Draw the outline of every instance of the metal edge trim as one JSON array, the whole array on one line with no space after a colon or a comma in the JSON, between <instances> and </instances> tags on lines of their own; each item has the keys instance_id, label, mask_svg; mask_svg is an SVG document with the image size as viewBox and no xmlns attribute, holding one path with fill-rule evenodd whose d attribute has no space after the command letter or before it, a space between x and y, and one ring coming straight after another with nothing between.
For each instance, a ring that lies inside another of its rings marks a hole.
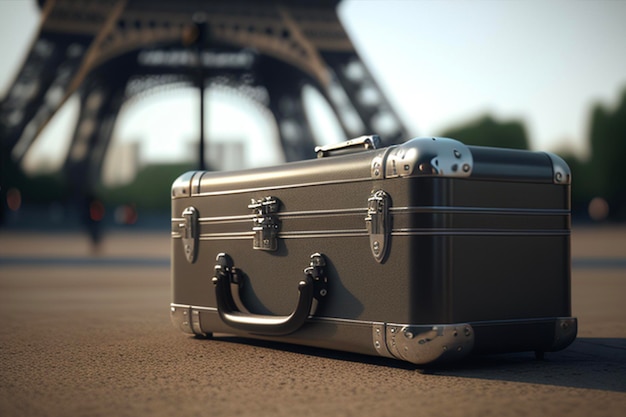
<instances>
[{"instance_id":1,"label":"metal edge trim","mask_svg":"<svg viewBox=\"0 0 626 417\"><path fill-rule=\"evenodd\" d=\"M386 158L385 178L428 176L434 176L450 178L466 178L471 176L473 168L473 156L468 146L457 140L448 137L420 137L411 139L396 147Z\"/></svg>"},{"instance_id":2,"label":"metal edge trim","mask_svg":"<svg viewBox=\"0 0 626 417\"><path fill-rule=\"evenodd\" d=\"M508 320L495 320L472 323L463 323L428 325L418 325L378 322L328 317L320 317L310 316L308 322L366 326L371 326L372 332L372 342L374 349L380 356L397 359L420 365L430 364L436 362L460 359L470 354L475 342L473 325L480 326L508 325L518 323L537 323L555 321L555 337L549 351L556 351L564 349L574 341L577 335L577 319L573 317L566 317ZM170 303L171 319L174 326L185 333L205 337L210 334L202 329L201 316L202 312L218 315L217 308Z\"/></svg>"},{"instance_id":3,"label":"metal edge trim","mask_svg":"<svg viewBox=\"0 0 626 417\"><path fill-rule=\"evenodd\" d=\"M436 362L461 359L466 356L472 351L474 344L474 332L472 326L467 323L441 324L435 325L417 325L384 323L385 342L388 352L396 358L418 365L423 365Z\"/></svg>"},{"instance_id":4,"label":"metal edge trim","mask_svg":"<svg viewBox=\"0 0 626 417\"><path fill-rule=\"evenodd\" d=\"M390 358L399 359L390 352L387 345L387 341L386 336L387 332L385 323L379 322L373 322L372 325L372 332L373 344L375 349L378 353L381 356Z\"/></svg>"},{"instance_id":5,"label":"metal edge trim","mask_svg":"<svg viewBox=\"0 0 626 417\"><path fill-rule=\"evenodd\" d=\"M177 199L186 198L190 197L191 193L191 181L198 171L187 171L176 178L173 182L171 188L171 193L170 195L172 200Z\"/></svg>"},{"instance_id":6,"label":"metal edge trim","mask_svg":"<svg viewBox=\"0 0 626 417\"><path fill-rule=\"evenodd\" d=\"M374 349L380 356L398 359L419 365L429 364L435 362L460 359L468 355L472 351L474 344L474 326L488 326L509 325L517 323L538 323L554 321L555 329L554 340L548 351L556 351L564 349L574 341L577 335L577 319L573 317L566 317L508 320L495 320L465 323L422 325L376 322L361 320L310 316L308 321L312 323L322 323L367 326L371 326L372 332L372 342ZM171 319L174 326L185 333L205 337L210 334L203 330L201 320L201 312L218 314L217 308L171 303Z\"/></svg>"},{"instance_id":7,"label":"metal edge trim","mask_svg":"<svg viewBox=\"0 0 626 417\"><path fill-rule=\"evenodd\" d=\"M553 153L549 152L543 152L551 160L553 172L553 180L554 184L563 185L567 185L571 184L572 176L571 170L565 160L559 156Z\"/></svg>"},{"instance_id":8,"label":"metal edge trim","mask_svg":"<svg viewBox=\"0 0 626 417\"><path fill-rule=\"evenodd\" d=\"M200 314L200 312L198 309L190 308L191 324L191 328L194 334L200 336L207 336L207 332L206 334L202 329Z\"/></svg>"},{"instance_id":9,"label":"metal edge trim","mask_svg":"<svg viewBox=\"0 0 626 417\"><path fill-rule=\"evenodd\" d=\"M472 327L467 323L428 325L415 325L388 323L328 317L319 317L311 316L307 321L311 323L322 323L352 325L371 327L372 331L372 342L375 350L380 356L407 361L415 364L422 365L443 360L458 359L465 356L471 352L474 342L474 333ZM170 303L171 316L174 326L186 333L204 337L209 334L202 329L201 316L202 312L218 315L217 308Z\"/></svg>"},{"instance_id":10,"label":"metal edge trim","mask_svg":"<svg viewBox=\"0 0 626 417\"><path fill-rule=\"evenodd\" d=\"M556 319L555 326L555 338L550 350L551 351L556 351L564 349L568 346L576 339L577 335L577 318L573 317L562 317Z\"/></svg>"},{"instance_id":11,"label":"metal edge trim","mask_svg":"<svg viewBox=\"0 0 626 417\"><path fill-rule=\"evenodd\" d=\"M170 303L170 317L174 327L185 333L204 337L208 336L208 333L204 332L202 328L201 317L200 313L204 311L210 311L217 314L217 309L209 307L201 307L174 303Z\"/></svg>"},{"instance_id":12,"label":"metal edge trim","mask_svg":"<svg viewBox=\"0 0 626 417\"><path fill-rule=\"evenodd\" d=\"M382 152L380 152L372 158L370 165L370 175L373 180L380 180L386 178L387 163L387 159L391 152L397 148L397 145L393 145L382 149Z\"/></svg>"},{"instance_id":13,"label":"metal edge trim","mask_svg":"<svg viewBox=\"0 0 626 417\"><path fill-rule=\"evenodd\" d=\"M209 172L206 171L197 171L196 175L192 178L191 183L191 196L199 196L200 194L200 189L203 176Z\"/></svg>"},{"instance_id":14,"label":"metal edge trim","mask_svg":"<svg viewBox=\"0 0 626 417\"><path fill-rule=\"evenodd\" d=\"M190 334L194 334L191 326L190 314L191 310L190 306L171 303L170 306L170 318L172 323L175 328L185 333Z\"/></svg>"}]
</instances>

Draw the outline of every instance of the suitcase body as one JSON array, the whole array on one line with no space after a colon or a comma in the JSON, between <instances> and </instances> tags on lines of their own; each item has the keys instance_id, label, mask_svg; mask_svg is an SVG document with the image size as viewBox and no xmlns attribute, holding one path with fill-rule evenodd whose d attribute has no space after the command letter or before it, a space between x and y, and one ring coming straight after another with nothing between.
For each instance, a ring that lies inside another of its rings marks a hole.
<instances>
[{"instance_id":1,"label":"suitcase body","mask_svg":"<svg viewBox=\"0 0 626 417\"><path fill-rule=\"evenodd\" d=\"M553 351L567 347L576 337L577 321L571 315L570 288L570 170L562 159L549 153L466 146L448 138L418 138L399 145L238 172L191 171L179 177L172 186L172 322L184 332L202 336L224 333L395 358L418 364L460 358L472 352ZM370 137L359 140L369 148L374 139ZM341 153L342 147L329 153Z\"/></svg>"}]
</instances>

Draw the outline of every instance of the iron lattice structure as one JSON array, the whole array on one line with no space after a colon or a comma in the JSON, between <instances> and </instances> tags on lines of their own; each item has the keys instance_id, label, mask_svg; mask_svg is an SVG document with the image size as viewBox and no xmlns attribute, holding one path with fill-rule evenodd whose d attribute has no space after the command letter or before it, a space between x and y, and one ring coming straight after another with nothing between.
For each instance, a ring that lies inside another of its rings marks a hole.
<instances>
[{"instance_id":1,"label":"iron lattice structure","mask_svg":"<svg viewBox=\"0 0 626 417\"><path fill-rule=\"evenodd\" d=\"M82 188L97 181L117 116L123 104L153 88L168 85L226 85L266 107L275 118L286 160L291 161L313 156L313 128L307 121L302 92L305 84L315 88L330 104L347 137L376 132L391 144L406 136L400 121L360 58L337 16L338 0L210 0L39 0L42 16L38 33L23 65L0 107L0 124L3 151L20 161L52 117L70 97L77 94L80 99L80 112L63 169L77 186Z\"/></svg>"}]
</instances>

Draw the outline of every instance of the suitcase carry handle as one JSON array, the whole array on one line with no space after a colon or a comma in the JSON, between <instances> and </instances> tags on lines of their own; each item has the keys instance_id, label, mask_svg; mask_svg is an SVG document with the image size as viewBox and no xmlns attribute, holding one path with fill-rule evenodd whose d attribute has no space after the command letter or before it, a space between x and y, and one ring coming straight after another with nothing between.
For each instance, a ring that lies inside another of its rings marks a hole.
<instances>
[{"instance_id":1,"label":"suitcase carry handle","mask_svg":"<svg viewBox=\"0 0 626 417\"><path fill-rule=\"evenodd\" d=\"M323 255L316 253L311 256L310 266L304 270L305 278L298 283L298 297L296 306L290 315L282 316L262 315L243 312L238 308L232 294L231 282L239 282L239 271L235 268L231 257L225 253L219 253L216 258L215 275L212 279L214 283L218 314L224 323L233 328L256 334L275 336L287 335L294 332L300 328L314 311L316 307L315 301L319 301L327 295L327 278L324 272L325 261Z\"/></svg>"},{"instance_id":2,"label":"suitcase carry handle","mask_svg":"<svg viewBox=\"0 0 626 417\"><path fill-rule=\"evenodd\" d=\"M379 149L381 146L381 138L377 135L367 135L352 139L339 143L321 146L316 146L314 150L318 158L322 158L330 156L340 155L375 149Z\"/></svg>"}]
</instances>

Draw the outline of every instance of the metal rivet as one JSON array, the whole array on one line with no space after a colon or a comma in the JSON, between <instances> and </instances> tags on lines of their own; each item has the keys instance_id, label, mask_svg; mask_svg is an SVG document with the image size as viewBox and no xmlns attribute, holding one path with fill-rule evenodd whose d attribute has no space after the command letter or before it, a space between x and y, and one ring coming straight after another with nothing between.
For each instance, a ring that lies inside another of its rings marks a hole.
<instances>
[{"instance_id":1,"label":"metal rivet","mask_svg":"<svg viewBox=\"0 0 626 417\"><path fill-rule=\"evenodd\" d=\"M462 156L462 154L456 149L453 150L454 156L458 159L460 159Z\"/></svg>"},{"instance_id":2,"label":"metal rivet","mask_svg":"<svg viewBox=\"0 0 626 417\"><path fill-rule=\"evenodd\" d=\"M406 338L411 339L415 336L414 335L413 333L409 331L405 331L405 333L404 333Z\"/></svg>"},{"instance_id":3,"label":"metal rivet","mask_svg":"<svg viewBox=\"0 0 626 417\"><path fill-rule=\"evenodd\" d=\"M381 165L379 162L375 162L374 165L374 174L375 176L379 176L380 175L380 171Z\"/></svg>"},{"instance_id":4,"label":"metal rivet","mask_svg":"<svg viewBox=\"0 0 626 417\"><path fill-rule=\"evenodd\" d=\"M469 164L464 164L462 168L465 173L466 171L466 173L470 171L470 167Z\"/></svg>"},{"instance_id":5,"label":"metal rivet","mask_svg":"<svg viewBox=\"0 0 626 417\"><path fill-rule=\"evenodd\" d=\"M320 291L320 295L323 297L327 295L327 290L325 289L321 289Z\"/></svg>"},{"instance_id":6,"label":"metal rivet","mask_svg":"<svg viewBox=\"0 0 626 417\"><path fill-rule=\"evenodd\" d=\"M380 349L381 345L379 341L375 341L375 345L376 349Z\"/></svg>"},{"instance_id":7,"label":"metal rivet","mask_svg":"<svg viewBox=\"0 0 626 417\"><path fill-rule=\"evenodd\" d=\"M453 164L451 168L453 172L456 172L458 170L458 166L457 164Z\"/></svg>"},{"instance_id":8,"label":"metal rivet","mask_svg":"<svg viewBox=\"0 0 626 417\"><path fill-rule=\"evenodd\" d=\"M465 336L468 336L469 337L471 333L470 329L469 327L465 327L464 332Z\"/></svg>"}]
</instances>

